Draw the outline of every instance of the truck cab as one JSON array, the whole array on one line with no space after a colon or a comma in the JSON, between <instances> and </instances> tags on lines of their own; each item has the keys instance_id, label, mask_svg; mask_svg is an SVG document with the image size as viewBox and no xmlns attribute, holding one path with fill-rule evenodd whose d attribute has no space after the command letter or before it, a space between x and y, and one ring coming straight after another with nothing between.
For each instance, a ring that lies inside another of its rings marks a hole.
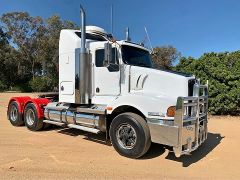
<instances>
[{"instance_id":1,"label":"truck cab","mask_svg":"<svg viewBox=\"0 0 240 180\"><path fill-rule=\"evenodd\" d=\"M124 40L117 41L102 28L94 26L86 26L84 22L85 13L82 9L82 25L81 30L62 30L60 34L59 47L59 101L44 98L36 99L15 97L10 100L8 110L8 116L11 123L16 125L25 124L29 129L34 131L42 129L44 124L52 124L65 127L74 128L94 133L106 133L106 138L110 137L110 141L119 154L132 158L138 158L145 154L148 150L152 142L163 144L173 147L174 153L178 157L184 154L189 154L200 146L207 138L208 85L200 85L200 81L194 76L154 69L151 60L150 51L141 45Z\"/></svg>"}]
</instances>

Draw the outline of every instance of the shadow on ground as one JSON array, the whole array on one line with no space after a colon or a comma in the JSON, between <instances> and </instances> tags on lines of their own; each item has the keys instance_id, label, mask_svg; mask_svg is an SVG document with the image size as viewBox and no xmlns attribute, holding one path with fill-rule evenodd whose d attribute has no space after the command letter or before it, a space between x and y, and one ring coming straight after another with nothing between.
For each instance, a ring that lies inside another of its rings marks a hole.
<instances>
[{"instance_id":1,"label":"shadow on ground","mask_svg":"<svg viewBox=\"0 0 240 180\"><path fill-rule=\"evenodd\" d=\"M145 159L152 159L162 155L166 150L166 146L160 144L152 143L150 148L146 154L140 158L140 160Z\"/></svg>"},{"instance_id":2,"label":"shadow on ground","mask_svg":"<svg viewBox=\"0 0 240 180\"><path fill-rule=\"evenodd\" d=\"M166 150L169 151L168 156L167 154L166 159L174 161L181 162L183 167L187 167L194 163L195 163L207 156L211 151L219 145L224 137L217 133L216 134L212 133L208 133L208 137L206 141L195 151L190 154L192 155L183 155L179 158L175 157L175 156L173 152L172 147L170 147L158 144L152 143L152 144L149 150L144 156L139 159L141 160L148 159L152 159L162 155ZM56 128L55 130L59 133L68 135L73 136L77 136L81 135L84 136L84 139L95 142L105 145L111 146L111 144L108 139L107 143L106 140L106 133L96 134L89 133L75 129L65 128Z\"/></svg>"},{"instance_id":3,"label":"shadow on ground","mask_svg":"<svg viewBox=\"0 0 240 180\"><path fill-rule=\"evenodd\" d=\"M166 158L167 159L179 162L182 162L183 167L187 167L194 163L195 163L207 156L211 151L219 145L224 137L225 136L221 136L221 134L208 133L208 137L206 141L195 151L190 154L192 155L184 155L179 158L176 158L173 152L169 152L169 153Z\"/></svg>"},{"instance_id":4,"label":"shadow on ground","mask_svg":"<svg viewBox=\"0 0 240 180\"><path fill-rule=\"evenodd\" d=\"M59 133L68 135L73 136L78 136L80 135L85 137L83 139L99 143L100 144L111 146L110 142L108 141L106 141L106 134L104 133L96 134L90 133L76 129L67 128L63 128L61 129L57 129L58 134Z\"/></svg>"},{"instance_id":5,"label":"shadow on ground","mask_svg":"<svg viewBox=\"0 0 240 180\"><path fill-rule=\"evenodd\" d=\"M183 167L187 167L194 163L195 163L207 156L210 152L220 144L222 139L225 138L220 135L221 134L208 133L208 139L195 151L190 154L192 155L184 155L179 158L175 157L172 147L170 147L158 144L152 143L152 145L147 153L142 157L139 159L151 159L160 156L167 150L169 151L168 156L167 154L166 159L175 161L180 162L181 162Z\"/></svg>"}]
</instances>

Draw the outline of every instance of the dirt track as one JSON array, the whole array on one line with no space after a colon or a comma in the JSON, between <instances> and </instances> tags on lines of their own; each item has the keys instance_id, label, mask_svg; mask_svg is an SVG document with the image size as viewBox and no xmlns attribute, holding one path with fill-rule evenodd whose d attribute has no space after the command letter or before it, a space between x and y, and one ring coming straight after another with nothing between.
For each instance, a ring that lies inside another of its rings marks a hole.
<instances>
[{"instance_id":1,"label":"dirt track","mask_svg":"<svg viewBox=\"0 0 240 180\"><path fill-rule=\"evenodd\" d=\"M104 136L98 135L94 135L77 130L71 129L63 129L57 128L39 132L31 132L25 127L13 127L7 119L6 114L6 108L8 100L12 96L20 96L24 94L0 93L0 179L92 179L186 179L240 179L240 117L210 117L209 124L209 132L207 141L196 151L190 156L184 156L180 158L175 158L170 148L155 144L151 146L150 150L143 158L136 160L130 159L120 156L112 147L103 143Z\"/></svg>"}]
</instances>

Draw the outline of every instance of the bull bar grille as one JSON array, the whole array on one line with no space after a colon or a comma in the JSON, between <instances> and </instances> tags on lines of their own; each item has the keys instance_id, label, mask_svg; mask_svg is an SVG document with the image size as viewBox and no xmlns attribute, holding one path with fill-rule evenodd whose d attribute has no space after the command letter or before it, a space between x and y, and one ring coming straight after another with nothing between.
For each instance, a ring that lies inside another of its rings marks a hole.
<instances>
[{"instance_id":1,"label":"bull bar grille","mask_svg":"<svg viewBox=\"0 0 240 180\"><path fill-rule=\"evenodd\" d=\"M176 111L174 121L174 126L178 126L179 128L179 138L178 143L179 141L178 147L174 147L174 151L176 156L180 156L183 154L188 154L196 149L206 140L207 136L207 123L208 101L208 85L200 85L197 81L193 86L192 96L184 97L178 97L176 108ZM193 128L195 133L193 136L188 137L185 130L189 128ZM184 143L186 139L187 144L184 144Z\"/></svg>"}]
</instances>

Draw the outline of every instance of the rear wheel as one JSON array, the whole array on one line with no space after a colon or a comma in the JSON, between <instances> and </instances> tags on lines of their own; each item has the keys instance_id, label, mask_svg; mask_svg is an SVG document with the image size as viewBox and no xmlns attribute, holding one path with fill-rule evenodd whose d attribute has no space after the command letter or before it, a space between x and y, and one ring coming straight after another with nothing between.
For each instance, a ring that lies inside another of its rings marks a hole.
<instances>
[{"instance_id":1,"label":"rear wheel","mask_svg":"<svg viewBox=\"0 0 240 180\"><path fill-rule=\"evenodd\" d=\"M118 153L124 156L131 158L138 158L144 155L148 150L151 144L150 132L148 127L144 119L140 116L136 114L132 113L123 113L114 118L113 122L111 123L110 130L110 138L113 146Z\"/></svg>"},{"instance_id":2,"label":"rear wheel","mask_svg":"<svg viewBox=\"0 0 240 180\"><path fill-rule=\"evenodd\" d=\"M24 113L24 120L25 124L29 130L36 131L41 130L43 127L43 120L39 118L38 119L37 110L34 104L33 103L29 103L25 108Z\"/></svg>"},{"instance_id":3,"label":"rear wheel","mask_svg":"<svg viewBox=\"0 0 240 180\"><path fill-rule=\"evenodd\" d=\"M19 109L20 109L18 104L14 101L10 103L8 111L8 118L13 126L20 126L24 125L24 122L22 118L22 114L21 114Z\"/></svg>"}]
</instances>

